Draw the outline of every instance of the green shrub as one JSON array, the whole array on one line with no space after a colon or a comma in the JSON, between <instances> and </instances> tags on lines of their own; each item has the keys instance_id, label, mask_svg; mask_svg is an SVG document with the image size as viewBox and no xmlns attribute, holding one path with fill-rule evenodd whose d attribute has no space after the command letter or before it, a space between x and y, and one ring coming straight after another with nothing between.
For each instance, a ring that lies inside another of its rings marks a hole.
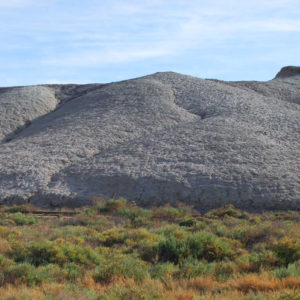
<instances>
[{"instance_id":1,"label":"green shrub","mask_svg":"<svg viewBox=\"0 0 300 300\"><path fill-rule=\"evenodd\" d=\"M293 290L295 291L290 291L286 292L282 295L277 298L276 300L300 300L300 296L298 290Z\"/></svg>"},{"instance_id":2,"label":"green shrub","mask_svg":"<svg viewBox=\"0 0 300 300\"><path fill-rule=\"evenodd\" d=\"M137 227L143 226L149 223L149 219L151 218L152 214L151 210L145 209L135 206L130 206L132 207L127 207L119 209L118 211L118 215L128 218L130 221L132 226Z\"/></svg>"},{"instance_id":3,"label":"green shrub","mask_svg":"<svg viewBox=\"0 0 300 300\"><path fill-rule=\"evenodd\" d=\"M208 226L207 231L211 231L214 234L218 236L227 236L228 234L228 230L222 221L218 220L212 220L209 224L209 228Z\"/></svg>"},{"instance_id":4,"label":"green shrub","mask_svg":"<svg viewBox=\"0 0 300 300\"><path fill-rule=\"evenodd\" d=\"M287 268L283 267L284 268L278 268L274 270L274 273L275 277L280 278L278 279L282 279L290 276L290 273Z\"/></svg>"},{"instance_id":5,"label":"green shrub","mask_svg":"<svg viewBox=\"0 0 300 300\"><path fill-rule=\"evenodd\" d=\"M162 280L162 279L170 277L177 272L178 272L178 266L174 265L173 263L168 262L161 264L150 265L148 271L152 279L158 279Z\"/></svg>"},{"instance_id":6,"label":"green shrub","mask_svg":"<svg viewBox=\"0 0 300 300\"><path fill-rule=\"evenodd\" d=\"M158 208L154 208L153 210L153 214L154 218L158 218L165 221L172 222L176 222L180 217L184 217L186 214L186 212L182 211L178 208L173 207L169 205L166 205Z\"/></svg>"},{"instance_id":7,"label":"green shrub","mask_svg":"<svg viewBox=\"0 0 300 300\"><path fill-rule=\"evenodd\" d=\"M87 265L99 264L102 260L102 259L92 248L88 246L84 247L83 246L75 245L69 242L64 242L60 244L59 245L59 250L57 255L56 256L56 263L65 263L72 262ZM58 243L54 243L54 247L56 247Z\"/></svg>"},{"instance_id":8,"label":"green shrub","mask_svg":"<svg viewBox=\"0 0 300 300\"><path fill-rule=\"evenodd\" d=\"M157 300L174 299L172 298L167 298L162 296L161 287L158 286L149 281L148 283L147 281L142 285L137 285L139 284L134 285L129 283L122 284L116 284L102 295L91 299L104 300Z\"/></svg>"},{"instance_id":9,"label":"green shrub","mask_svg":"<svg viewBox=\"0 0 300 300\"><path fill-rule=\"evenodd\" d=\"M18 213L11 214L10 217L15 223L15 224L20 226L25 225L32 225L36 223L37 221L37 219L33 216L27 216L20 212L16 212Z\"/></svg>"},{"instance_id":10,"label":"green shrub","mask_svg":"<svg viewBox=\"0 0 300 300\"><path fill-rule=\"evenodd\" d=\"M147 241L143 243L138 250L138 252L141 258L146 261L155 264L159 261L159 242L158 242Z\"/></svg>"},{"instance_id":11,"label":"green shrub","mask_svg":"<svg viewBox=\"0 0 300 300\"><path fill-rule=\"evenodd\" d=\"M28 263L22 263L20 264L12 265L6 268L2 268L0 272L0 276L2 285L7 284L25 284L29 286L36 285L40 283L41 282L41 278L35 267Z\"/></svg>"},{"instance_id":12,"label":"green shrub","mask_svg":"<svg viewBox=\"0 0 300 300\"><path fill-rule=\"evenodd\" d=\"M206 276L206 277L212 274L213 274L215 267L215 263L208 263L204 261L200 261L196 259L191 258L187 258L180 263L179 268L175 275L176 278L185 278L189 279L194 278L201 276Z\"/></svg>"},{"instance_id":13,"label":"green shrub","mask_svg":"<svg viewBox=\"0 0 300 300\"><path fill-rule=\"evenodd\" d=\"M74 263L69 263L65 265L63 270L66 275L66 276L69 281L73 281L73 282L77 280L77 279L81 277L81 275L80 268Z\"/></svg>"},{"instance_id":14,"label":"green shrub","mask_svg":"<svg viewBox=\"0 0 300 300\"><path fill-rule=\"evenodd\" d=\"M179 221L179 226L192 227L194 224L195 226L196 220L194 219L188 219L181 221L180 223Z\"/></svg>"},{"instance_id":15,"label":"green shrub","mask_svg":"<svg viewBox=\"0 0 300 300\"><path fill-rule=\"evenodd\" d=\"M243 219L248 218L248 213L247 213L235 208L232 204L230 204L223 207L216 209L212 210L205 215L206 217L211 218L219 218L230 217L239 218Z\"/></svg>"},{"instance_id":16,"label":"green shrub","mask_svg":"<svg viewBox=\"0 0 300 300\"><path fill-rule=\"evenodd\" d=\"M63 282L68 276L67 271L66 271L60 266L56 264L49 264L45 265L42 265L38 267L37 268L39 272L43 282L46 281L53 282L57 281L58 282Z\"/></svg>"},{"instance_id":17,"label":"green shrub","mask_svg":"<svg viewBox=\"0 0 300 300\"><path fill-rule=\"evenodd\" d=\"M207 229L207 227L209 228L206 223L207 222L205 222L201 220L197 220L194 225L193 228L194 231L202 231L206 229Z\"/></svg>"},{"instance_id":18,"label":"green shrub","mask_svg":"<svg viewBox=\"0 0 300 300\"><path fill-rule=\"evenodd\" d=\"M178 226L178 224L169 224L159 227L156 231L155 229L155 233L159 234L159 235L164 237L168 239L168 238L175 237L181 239L187 239L187 237L190 233L190 231L188 228L184 227Z\"/></svg>"},{"instance_id":19,"label":"green shrub","mask_svg":"<svg viewBox=\"0 0 300 300\"><path fill-rule=\"evenodd\" d=\"M187 245L185 240L180 239L176 239L173 235L172 237L164 239L162 239L159 243L157 248L159 260L161 261L168 262L166 261L172 262L176 264L183 259L189 256L189 249Z\"/></svg>"},{"instance_id":20,"label":"green shrub","mask_svg":"<svg viewBox=\"0 0 300 300\"><path fill-rule=\"evenodd\" d=\"M210 262L216 260L220 260L226 258L231 258L234 256L234 252L230 244L226 241L209 232L201 231L194 234L188 237L187 242L187 247L189 248L189 252L192 257L199 259L204 259Z\"/></svg>"},{"instance_id":21,"label":"green shrub","mask_svg":"<svg viewBox=\"0 0 300 300\"><path fill-rule=\"evenodd\" d=\"M108 247L110 247L116 244L123 244L128 237L128 231L123 229L115 228L113 228L106 231L102 232L100 236L99 237L99 242L105 246Z\"/></svg>"},{"instance_id":22,"label":"green shrub","mask_svg":"<svg viewBox=\"0 0 300 300\"><path fill-rule=\"evenodd\" d=\"M257 243L262 241L266 242L272 234L272 223L270 222L266 222L264 223L255 225L247 223L243 223L235 227L232 231L231 237L232 237L239 240L248 247L252 246Z\"/></svg>"},{"instance_id":23,"label":"green shrub","mask_svg":"<svg viewBox=\"0 0 300 300\"><path fill-rule=\"evenodd\" d=\"M101 264L95 269L93 279L97 282L109 283L113 278L117 277L132 278L138 282L144 280L147 274L147 264L141 260L135 257L126 255L127 256L119 255L121 256L112 255L107 258L106 262Z\"/></svg>"},{"instance_id":24,"label":"green shrub","mask_svg":"<svg viewBox=\"0 0 300 300\"><path fill-rule=\"evenodd\" d=\"M213 234L205 231L201 231L188 235L183 233L183 236L180 238L176 238L175 235L177 233L168 234L165 238L161 239L159 243L152 248L153 252L157 251L159 261L167 262L168 261L177 264L183 260L189 257L197 259L204 259L209 262L216 260L221 260L225 258L232 258L234 254L231 244L224 239L220 238Z\"/></svg>"},{"instance_id":25,"label":"green shrub","mask_svg":"<svg viewBox=\"0 0 300 300\"><path fill-rule=\"evenodd\" d=\"M7 226L10 225L16 225L20 226L27 225L32 225L36 223L37 221L36 217L32 216L27 216L25 215L21 212L17 212L15 213L5 213L1 216L0 220L0 224L3 225Z\"/></svg>"},{"instance_id":26,"label":"green shrub","mask_svg":"<svg viewBox=\"0 0 300 300\"><path fill-rule=\"evenodd\" d=\"M122 209L123 209L127 206L127 202L125 199L121 198L119 199L111 199L107 201L103 207L99 208L99 211L103 213L110 213L117 212Z\"/></svg>"},{"instance_id":27,"label":"green shrub","mask_svg":"<svg viewBox=\"0 0 300 300\"><path fill-rule=\"evenodd\" d=\"M82 247L62 240L58 240L53 242L44 240L28 245L23 251L15 252L13 256L17 262L24 262L26 261L36 266L44 265L51 263L62 265L71 262L73 262L87 265L100 263L101 259L90 247Z\"/></svg>"},{"instance_id":28,"label":"green shrub","mask_svg":"<svg viewBox=\"0 0 300 300\"><path fill-rule=\"evenodd\" d=\"M270 299L261 295L252 294L248 295L245 299L246 300L268 300ZM276 300L278 300L277 298ZM291 300L290 298L289 300Z\"/></svg>"},{"instance_id":29,"label":"green shrub","mask_svg":"<svg viewBox=\"0 0 300 300\"><path fill-rule=\"evenodd\" d=\"M225 281L232 277L236 270L236 265L232 262L220 262L215 265L214 276L216 280L221 281Z\"/></svg>"},{"instance_id":30,"label":"green shrub","mask_svg":"<svg viewBox=\"0 0 300 300\"><path fill-rule=\"evenodd\" d=\"M5 257L4 255L0 254L0 272L11 267L13 264L14 266L14 261Z\"/></svg>"},{"instance_id":31,"label":"green shrub","mask_svg":"<svg viewBox=\"0 0 300 300\"><path fill-rule=\"evenodd\" d=\"M59 253L59 249L54 247L53 246L53 242L47 241L41 241L28 246L24 255L24 257L19 257L15 260L18 261L28 261L32 264L36 266L42 265L50 263L56 263L56 257Z\"/></svg>"},{"instance_id":32,"label":"green shrub","mask_svg":"<svg viewBox=\"0 0 300 300\"><path fill-rule=\"evenodd\" d=\"M275 269L274 272L275 277L280 278L280 279L292 276L293 277L300 277L300 261L297 262L292 264L287 265L289 266L288 267L284 267L278 268Z\"/></svg>"},{"instance_id":33,"label":"green shrub","mask_svg":"<svg viewBox=\"0 0 300 300\"><path fill-rule=\"evenodd\" d=\"M4 211L8 213L16 213L18 212L25 213L29 211L29 208L24 205L12 205L14 206L5 207Z\"/></svg>"},{"instance_id":34,"label":"green shrub","mask_svg":"<svg viewBox=\"0 0 300 300\"><path fill-rule=\"evenodd\" d=\"M287 237L282 239L279 242L273 246L276 253L281 264L288 266L289 264L294 262L300 259L300 239L291 239Z\"/></svg>"},{"instance_id":35,"label":"green shrub","mask_svg":"<svg viewBox=\"0 0 300 300\"><path fill-rule=\"evenodd\" d=\"M278 261L276 254L273 251L264 249L258 252L251 253L249 257L249 261L254 269L252 270L255 271L259 271L261 267L266 268L275 267L273 266L277 265Z\"/></svg>"},{"instance_id":36,"label":"green shrub","mask_svg":"<svg viewBox=\"0 0 300 300\"><path fill-rule=\"evenodd\" d=\"M133 250L137 250L139 254L143 257L148 261L152 261L152 258L157 255L157 251L151 248L158 242L160 238L158 234L152 233L147 230L143 228L127 230L123 228L122 229L118 228L114 228L104 232L99 235L98 240L100 244L106 247L114 247L118 246L118 249L129 253L133 251Z\"/></svg>"}]
</instances>

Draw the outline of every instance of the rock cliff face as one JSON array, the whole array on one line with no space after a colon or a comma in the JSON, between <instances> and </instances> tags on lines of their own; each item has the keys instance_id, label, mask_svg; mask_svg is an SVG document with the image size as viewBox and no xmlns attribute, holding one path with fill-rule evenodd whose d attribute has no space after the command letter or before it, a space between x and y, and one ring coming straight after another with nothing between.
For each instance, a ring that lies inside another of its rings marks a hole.
<instances>
[{"instance_id":1,"label":"rock cliff face","mask_svg":"<svg viewBox=\"0 0 300 300\"><path fill-rule=\"evenodd\" d=\"M275 78L284 78L296 76L300 76L300 67L290 66L286 66L288 67L283 67L280 71L276 76Z\"/></svg>"},{"instance_id":2,"label":"rock cliff face","mask_svg":"<svg viewBox=\"0 0 300 300\"><path fill-rule=\"evenodd\" d=\"M201 79L170 72L158 73L140 78L108 84L74 85L49 85L0 89L0 203L18 203L29 202L42 207L65 206L78 206L91 203L92 196L123 197L148 206L181 201L194 206L203 211L229 203L248 210L281 209L300 209L300 79L297 69L289 67L287 71L282 70L275 79L267 82L228 82Z\"/></svg>"}]
</instances>

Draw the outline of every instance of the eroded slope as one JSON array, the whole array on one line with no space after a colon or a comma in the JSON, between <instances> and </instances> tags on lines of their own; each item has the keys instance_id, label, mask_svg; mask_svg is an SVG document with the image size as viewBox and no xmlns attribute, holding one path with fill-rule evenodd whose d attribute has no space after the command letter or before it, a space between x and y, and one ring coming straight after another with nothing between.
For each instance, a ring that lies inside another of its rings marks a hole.
<instances>
[{"instance_id":1,"label":"eroded slope","mask_svg":"<svg viewBox=\"0 0 300 300\"><path fill-rule=\"evenodd\" d=\"M204 210L227 203L233 203L240 207L257 210L272 209L300 208L299 150L300 132L299 123L300 111L298 101L300 82L297 77L273 80L268 82L225 82L201 79L169 72L156 74L137 79L104 85L28 87L28 89L46 89L52 97L45 101L45 108L29 126L17 134L11 141L0 145L0 198L2 202L29 201L41 206L88 204L93 196L117 197L122 196L145 205L180 201L184 201ZM55 106L51 99L58 99Z\"/></svg>"}]
</instances>

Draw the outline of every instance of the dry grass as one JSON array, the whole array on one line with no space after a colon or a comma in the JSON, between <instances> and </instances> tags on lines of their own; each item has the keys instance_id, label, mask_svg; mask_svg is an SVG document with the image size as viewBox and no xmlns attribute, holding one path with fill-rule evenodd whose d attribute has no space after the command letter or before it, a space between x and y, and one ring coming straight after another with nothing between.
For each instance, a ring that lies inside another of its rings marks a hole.
<instances>
[{"instance_id":1,"label":"dry grass","mask_svg":"<svg viewBox=\"0 0 300 300\"><path fill-rule=\"evenodd\" d=\"M281 280L277 278L272 278L265 274L261 275L255 274L250 274L252 275L247 275L243 277L228 281L223 288L235 289L247 293L253 291L259 291L263 292L268 291L276 291L284 289L300 289L300 278L291 277L285 278Z\"/></svg>"},{"instance_id":2,"label":"dry grass","mask_svg":"<svg viewBox=\"0 0 300 300\"><path fill-rule=\"evenodd\" d=\"M252 275L246 275L245 277L236 279L230 281L226 284L228 288L235 289L236 289L243 292L258 291L274 291L280 289L282 286L281 282L279 279L271 278L264 278L259 276L255 274L250 274Z\"/></svg>"},{"instance_id":3,"label":"dry grass","mask_svg":"<svg viewBox=\"0 0 300 300\"><path fill-rule=\"evenodd\" d=\"M4 254L8 253L11 249L10 243L7 240L0 238L0 254Z\"/></svg>"},{"instance_id":4,"label":"dry grass","mask_svg":"<svg viewBox=\"0 0 300 300\"><path fill-rule=\"evenodd\" d=\"M77 283L84 289L88 289L95 292L99 295L108 295L115 289L128 291L133 295L138 295L140 291L147 291L149 288L154 289L162 295L162 299L177 300L234 300L244 300L249 299L250 295L255 295L258 297L252 299L280 299L281 295L300 295L299 289L300 287L300 278L291 277L281 280L251 275L241 278L223 283L219 283L210 278L199 277L191 280L181 281L172 280L167 286L160 282L155 280L147 279L139 285L132 279L116 278L111 282L105 285L94 282L92 278L84 278L81 283ZM65 284L54 283L40 284L40 286L30 287L23 285L16 286L8 285L0 289L0 299L15 300L27 299L34 300L39 300L44 299L47 295L50 299L65 300L69 299L80 300L84 300L88 299L84 293L80 292L80 288L76 291L69 290ZM135 297L125 299L149 299L143 298ZM116 299L114 295L105 299ZM288 296L282 299L298 299L296 298L288 298ZM266 298L258 298L259 295Z\"/></svg>"},{"instance_id":5,"label":"dry grass","mask_svg":"<svg viewBox=\"0 0 300 300\"><path fill-rule=\"evenodd\" d=\"M300 278L293 277L289 277L282 280L282 288L291 289L300 289Z\"/></svg>"},{"instance_id":6,"label":"dry grass","mask_svg":"<svg viewBox=\"0 0 300 300\"><path fill-rule=\"evenodd\" d=\"M184 284L187 289L192 289L200 292L204 292L214 290L219 288L220 284L212 279L211 277L197 277L199 278L192 279L185 281L185 284Z\"/></svg>"}]
</instances>

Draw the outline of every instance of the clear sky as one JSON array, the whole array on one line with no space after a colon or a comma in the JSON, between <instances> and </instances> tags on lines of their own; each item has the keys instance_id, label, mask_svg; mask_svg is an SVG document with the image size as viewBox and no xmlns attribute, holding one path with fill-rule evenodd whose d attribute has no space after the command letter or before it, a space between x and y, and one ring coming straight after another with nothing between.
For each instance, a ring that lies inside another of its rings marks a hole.
<instances>
[{"instance_id":1,"label":"clear sky","mask_svg":"<svg viewBox=\"0 0 300 300\"><path fill-rule=\"evenodd\" d=\"M39 84L40 83L102 83L132 78L160 71L173 71L204 78L216 78L226 80L270 80L281 67L287 65L300 65L300 0L228 0L224 1L204 0L44 0L0 0L0 86Z\"/></svg>"}]
</instances>

